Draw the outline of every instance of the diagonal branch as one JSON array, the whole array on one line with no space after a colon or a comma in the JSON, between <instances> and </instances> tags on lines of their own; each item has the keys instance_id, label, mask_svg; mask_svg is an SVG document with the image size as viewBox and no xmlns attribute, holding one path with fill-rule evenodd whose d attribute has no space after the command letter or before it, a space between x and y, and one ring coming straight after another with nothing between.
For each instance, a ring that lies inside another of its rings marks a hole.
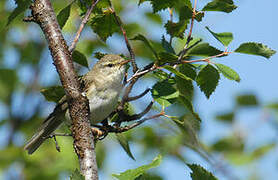
<instances>
[{"instance_id":1,"label":"diagonal branch","mask_svg":"<svg viewBox=\"0 0 278 180\"><path fill-rule=\"evenodd\" d=\"M123 28L123 24L121 20L117 15L113 7L110 7L110 9L114 16L118 25L119 26L124 37L126 46L130 54L131 61L133 69L133 73L135 73L138 69L137 65L135 61L135 54L131 46L127 37L127 35L125 29Z\"/></svg>"},{"instance_id":2,"label":"diagonal branch","mask_svg":"<svg viewBox=\"0 0 278 180\"><path fill-rule=\"evenodd\" d=\"M95 0L92 4L90 8L91 9L88 9L84 17L85 18L83 18L78 30L72 43L70 47L69 46L69 51L72 53L74 50L79 39L81 35L81 33L83 30L86 24L89 20L89 18L93 10L96 5L100 0Z\"/></svg>"}]
</instances>

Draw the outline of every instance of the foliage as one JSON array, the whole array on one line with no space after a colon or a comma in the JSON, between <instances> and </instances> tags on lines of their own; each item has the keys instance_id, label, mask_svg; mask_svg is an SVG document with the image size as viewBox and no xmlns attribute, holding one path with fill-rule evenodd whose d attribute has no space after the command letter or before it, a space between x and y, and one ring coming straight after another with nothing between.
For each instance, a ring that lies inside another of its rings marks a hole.
<instances>
[{"instance_id":1,"label":"foliage","mask_svg":"<svg viewBox=\"0 0 278 180\"><path fill-rule=\"evenodd\" d=\"M219 32L212 27L205 27L211 35L203 39L215 38L222 46L214 47L214 45L192 35L190 29L197 28L194 24L205 20L205 16L212 11L225 13L236 12L237 7L232 0L211 0L201 8L194 9L194 4L189 0L101 0L94 9L86 26L76 50L72 52L72 57L77 66L76 70L81 74L87 71L94 56L98 59L107 53L122 53L125 58L129 56L125 43L122 37L122 27L126 32L126 38L129 42L135 54L135 59L141 70L145 67L155 67L152 71L147 72L134 87L134 93L142 93L138 90L146 86L151 90L147 100L154 99L154 105L147 117L165 109L165 117L159 117L160 121L153 120L150 126L142 126L124 133L118 133L113 140L99 141L96 145L97 159L100 170L109 175L116 172L107 172L105 168L110 155L114 150L110 142L117 142L129 157L139 163L146 157L153 156L154 152L158 152L164 156L164 160L173 157L191 169L190 175L193 180L206 179L217 179L214 175L206 170L200 165L188 164L187 150L191 149L203 158L206 164L210 165L214 172L227 171L221 162L214 155L220 155L224 157L226 162L233 166L246 166L256 162L276 146L276 142L269 142L257 147L250 149L246 146L246 139L235 129L239 114L242 110L253 108L262 109L261 103L255 94L241 94L235 97L234 107L226 111L218 112L215 118L219 124L223 123L233 131L224 137L220 136L212 143L204 142L197 137L204 127L201 126L203 121L207 122L207 116L202 121L198 113L199 107L195 100L196 93L202 92L211 101L215 101L211 96L214 92L221 93L217 88L221 84L220 73L229 80L238 82L242 81L239 74L224 62L217 63L231 54L236 54L235 57L241 56L237 53L261 56L268 59L275 54L274 50L261 43L253 42L248 42L236 45L234 50L229 47L235 36L230 32ZM44 55L48 53L46 41L41 35L38 29L34 28L34 24L21 22L23 16L30 15L28 8L31 4L31 0L15 0L15 9L9 10L6 6L8 1L0 1L0 23L4 28L0 33L0 108L7 112L0 119L0 128L7 130L4 143L0 142L0 151L3 155L0 159L0 176L18 171L28 179L57 179L64 173L72 179L83 179L78 170L78 164L73 151L71 138L57 138L62 150L61 154L56 152L54 142L47 142L31 157L26 155L21 148L23 141L32 135L34 131L51 110L53 104L49 104L44 100L57 103L64 94L63 88L58 85L58 77L49 69L56 69L51 64L51 57ZM78 25L88 9L92 4L92 0L61 1L53 0L54 9L57 15L58 22L67 40L72 40L77 30ZM112 175L118 179L163 179L163 172L148 170L160 165L163 157L159 155L149 164L117 174ZM274 102L262 107L277 116L278 103ZM139 110L136 103L130 102L125 109L129 115ZM119 115L114 113L110 119L112 123L117 122ZM129 16L134 13L136 8L139 12L139 20ZM16 55L19 59L10 65L8 59ZM138 99L139 104L145 107L146 99ZM59 131L69 133L68 127L62 126ZM13 170L20 163L21 170ZM156 32L156 26L163 30ZM276 120L271 123L278 127ZM219 167L215 167L213 163L219 163ZM135 147L143 151L139 153ZM242 78L245 72L240 72ZM123 124L130 125L132 121ZM43 169L38 173L37 168Z\"/></svg>"},{"instance_id":2,"label":"foliage","mask_svg":"<svg viewBox=\"0 0 278 180\"><path fill-rule=\"evenodd\" d=\"M161 155L158 155L150 164L141 166L135 169L130 169L122 173L118 174L113 174L113 176L120 180L132 180L136 178L144 173L148 170L152 168L158 167L162 160L162 159Z\"/></svg>"}]
</instances>

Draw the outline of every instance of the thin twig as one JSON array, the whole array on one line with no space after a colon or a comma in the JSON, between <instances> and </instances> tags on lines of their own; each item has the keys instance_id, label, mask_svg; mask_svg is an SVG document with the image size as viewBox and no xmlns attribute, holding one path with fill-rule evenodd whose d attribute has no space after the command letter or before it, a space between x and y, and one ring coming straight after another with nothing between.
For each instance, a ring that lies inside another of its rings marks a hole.
<instances>
[{"instance_id":1,"label":"thin twig","mask_svg":"<svg viewBox=\"0 0 278 180\"><path fill-rule=\"evenodd\" d=\"M123 28L123 24L119 16L118 17L113 7L111 5L110 9L114 16L118 25L119 26L122 33L124 37L126 46L130 54L131 62L133 70L133 73L135 73L138 69L137 65L135 61L135 54L131 46L127 37L127 35L125 29Z\"/></svg>"},{"instance_id":2,"label":"thin twig","mask_svg":"<svg viewBox=\"0 0 278 180\"><path fill-rule=\"evenodd\" d=\"M182 60L182 59L185 54L187 50L187 48L189 44L189 43L192 39L192 34L194 23L194 22L196 15L196 8L197 0L195 0L194 4L194 8L193 9L191 22L190 29L187 39L186 43L184 47L179 56L178 61Z\"/></svg>"},{"instance_id":3,"label":"thin twig","mask_svg":"<svg viewBox=\"0 0 278 180\"><path fill-rule=\"evenodd\" d=\"M148 113L151 109L154 102L153 99L149 104L145 109L145 110L140 113L136 114L133 115L128 117L127 119L124 119L120 122L127 122L134 121L134 120L142 118L142 117Z\"/></svg>"},{"instance_id":4,"label":"thin twig","mask_svg":"<svg viewBox=\"0 0 278 180\"><path fill-rule=\"evenodd\" d=\"M145 91L137 96L130 97L129 96L127 100L128 102L136 100L146 95L150 90L150 88L147 88Z\"/></svg>"},{"instance_id":5,"label":"thin twig","mask_svg":"<svg viewBox=\"0 0 278 180\"><path fill-rule=\"evenodd\" d=\"M197 41L193 44L187 48L186 49L184 52L185 55L190 49L191 49L196 46L201 42L202 42L202 39L201 39ZM178 55L180 56L183 51L181 51Z\"/></svg>"},{"instance_id":6,"label":"thin twig","mask_svg":"<svg viewBox=\"0 0 278 180\"><path fill-rule=\"evenodd\" d=\"M72 134L64 133L54 133L50 135L49 138L51 138L55 136L72 136Z\"/></svg>"},{"instance_id":7,"label":"thin twig","mask_svg":"<svg viewBox=\"0 0 278 180\"><path fill-rule=\"evenodd\" d=\"M96 5L100 0L95 0L97 1L93 2L90 8L86 13L83 19L82 20L78 30L72 43L70 47L69 46L69 51L72 53L75 48L78 41L81 35L81 33L83 30L86 24L89 20L89 18L93 10Z\"/></svg>"},{"instance_id":8,"label":"thin twig","mask_svg":"<svg viewBox=\"0 0 278 180\"><path fill-rule=\"evenodd\" d=\"M210 59L220 57L225 56L233 52L223 52L223 53L216 55L201 59L193 60L182 60L181 63L183 64L187 63L202 62L206 62L210 63Z\"/></svg>"},{"instance_id":9,"label":"thin twig","mask_svg":"<svg viewBox=\"0 0 278 180\"><path fill-rule=\"evenodd\" d=\"M144 118L140 120L135 123L128 126L123 127L119 129L118 133L127 131L134 128L147 121L148 120L154 119L160 117L160 116L164 116L165 114L164 110L163 112L160 113L150 117Z\"/></svg>"},{"instance_id":10,"label":"thin twig","mask_svg":"<svg viewBox=\"0 0 278 180\"><path fill-rule=\"evenodd\" d=\"M129 82L135 78L138 78L148 73L157 69L158 67L158 65L157 67L154 63L153 66L148 69L140 71L138 71L127 80L127 82Z\"/></svg>"}]
</instances>

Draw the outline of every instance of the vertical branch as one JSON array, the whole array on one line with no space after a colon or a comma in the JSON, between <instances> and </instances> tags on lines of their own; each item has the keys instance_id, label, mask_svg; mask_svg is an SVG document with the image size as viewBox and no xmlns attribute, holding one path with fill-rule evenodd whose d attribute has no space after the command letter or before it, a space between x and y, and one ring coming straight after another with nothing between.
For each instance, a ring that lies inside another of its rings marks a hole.
<instances>
[{"instance_id":1,"label":"vertical branch","mask_svg":"<svg viewBox=\"0 0 278 180\"><path fill-rule=\"evenodd\" d=\"M74 70L71 54L65 41L62 35L60 28L58 24L57 19L52 6L50 0L35 0L34 4L31 8L32 12L32 20L38 24L41 28L47 40L52 57L57 70L60 77L61 82L65 90L66 95L69 106L70 115L73 122L72 132L74 139L74 145L75 151L78 156L79 160L81 173L84 175L87 180L91 179L98 180L96 157L94 149L94 142L92 132L91 132L89 119L90 115L88 99L80 93L82 92L80 84L77 78L77 74Z\"/></svg>"}]
</instances>

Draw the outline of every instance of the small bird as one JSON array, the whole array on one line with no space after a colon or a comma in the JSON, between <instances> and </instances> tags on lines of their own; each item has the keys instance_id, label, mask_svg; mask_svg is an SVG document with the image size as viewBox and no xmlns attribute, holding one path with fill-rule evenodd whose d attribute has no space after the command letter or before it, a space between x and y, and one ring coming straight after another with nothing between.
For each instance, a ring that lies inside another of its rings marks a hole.
<instances>
[{"instance_id":1,"label":"small bird","mask_svg":"<svg viewBox=\"0 0 278 180\"><path fill-rule=\"evenodd\" d=\"M105 55L96 63L92 69L81 78L81 82L83 83L84 87L84 91L89 101L90 110L91 116L90 120L93 125L100 122L109 116L112 111L116 108L119 96L123 88L123 84L122 83L125 71L125 65L130 61L124 59L118 55ZM69 117L68 106L66 96L64 96L58 103L53 111L42 124L37 131L33 136L27 143L24 148L30 154L36 151L39 147L62 123L66 121L67 117Z\"/></svg>"}]
</instances>

